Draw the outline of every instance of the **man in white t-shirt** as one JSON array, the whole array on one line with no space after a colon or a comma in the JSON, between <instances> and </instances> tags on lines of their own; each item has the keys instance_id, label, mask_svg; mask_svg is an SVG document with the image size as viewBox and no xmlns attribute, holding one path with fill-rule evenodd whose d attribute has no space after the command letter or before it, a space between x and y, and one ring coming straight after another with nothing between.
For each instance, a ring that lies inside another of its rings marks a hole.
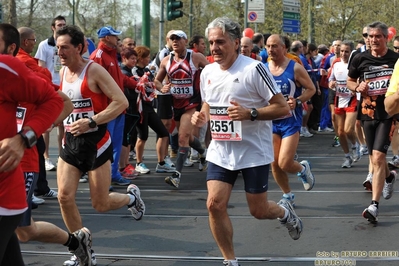
<instances>
[{"instance_id":1,"label":"man in white t-shirt","mask_svg":"<svg viewBox=\"0 0 399 266\"><path fill-rule=\"evenodd\" d=\"M47 68L51 72L52 76L52 82L57 85L61 84L60 83L59 71L61 68L60 60L59 58L55 40L55 35L56 31L66 25L66 21L65 17L59 15L52 20L51 28L53 33L51 37L40 42L38 49L34 57L39 60L38 62L39 66ZM54 163L50 159L48 150L49 144L49 132L45 132L43 136L46 146L44 154L45 160L45 167L47 171L55 171L56 167ZM63 126L58 129L58 146L60 152L61 146L63 135Z\"/></svg>"},{"instance_id":2,"label":"man in white t-shirt","mask_svg":"<svg viewBox=\"0 0 399 266\"><path fill-rule=\"evenodd\" d=\"M279 219L281 223L287 227L290 235L294 240L299 239L302 229L302 223L289 202L283 199L277 204L267 199L269 165L273 160L272 127L271 120L288 114L289 108L272 76L262 63L239 54L241 31L240 25L227 18L217 18L207 26L205 34L209 41L211 53L216 62L208 65L203 69L201 76L201 93L203 104L201 110L193 114L191 122L196 126L201 127L210 120L212 139L206 158L208 162L207 182L208 194L207 204L211 231L224 258L224 265L234 266L238 265L233 246L233 229L227 210L228 202L237 176L241 171L244 181L247 201L251 214L258 219Z\"/></svg>"}]
</instances>

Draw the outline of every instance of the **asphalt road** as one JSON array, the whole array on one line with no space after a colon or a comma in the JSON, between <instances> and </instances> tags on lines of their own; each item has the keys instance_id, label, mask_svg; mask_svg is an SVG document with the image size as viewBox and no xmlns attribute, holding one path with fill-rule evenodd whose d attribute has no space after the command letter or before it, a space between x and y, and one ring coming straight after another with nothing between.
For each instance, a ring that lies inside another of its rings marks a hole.
<instances>
[{"instance_id":1,"label":"asphalt road","mask_svg":"<svg viewBox=\"0 0 399 266\"><path fill-rule=\"evenodd\" d=\"M291 176L290 182L296 197L296 212L303 219L304 230L300 239L294 242L277 220L257 220L249 215L241 178L237 181L229 203L229 210L234 228L234 241L236 254L242 266L249 265L399 265L398 243L399 227L398 190L390 200L381 199L379 221L377 226L369 224L360 214L370 204L371 194L363 190L362 183L367 173L368 158L364 157L350 169L342 169L343 155L341 148L331 147L333 135L322 133L310 138L301 138L298 150L299 160L308 159L311 163L313 172L316 178L316 183L312 191L306 192L295 175ZM142 197L146 205L146 213L141 221L135 221L126 208L106 213L97 213L91 206L89 197L88 184L80 184L77 198L84 224L93 233L93 248L97 255L97 265L145 265L150 266L171 265L175 266L222 265L222 257L209 230L206 206L206 173L198 172L198 163L192 168L184 168L180 189L175 189L164 183L165 174L155 174L155 161L154 135L151 135L145 154L145 162L152 172L133 181L140 187ZM70 255L64 246L46 243L30 242L21 245L26 265L61 265ZM33 219L51 222L65 229L56 200L46 200L45 204L33 211ZM282 194L270 174L268 199L278 201ZM56 160L57 152L54 133L52 133L50 151L52 159ZM55 172L48 172L48 180L51 188L57 189ZM125 192L125 187L116 187L116 191Z\"/></svg>"}]
</instances>

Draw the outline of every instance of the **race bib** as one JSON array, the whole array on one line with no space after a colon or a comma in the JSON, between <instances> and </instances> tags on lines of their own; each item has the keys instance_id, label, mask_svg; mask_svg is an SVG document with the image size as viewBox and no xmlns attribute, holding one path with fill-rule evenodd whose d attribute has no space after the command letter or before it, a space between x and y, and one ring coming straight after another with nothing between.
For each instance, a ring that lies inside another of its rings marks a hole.
<instances>
[{"instance_id":1,"label":"race bib","mask_svg":"<svg viewBox=\"0 0 399 266\"><path fill-rule=\"evenodd\" d=\"M24 121L26 114L26 108L24 107L18 106L17 108L16 115L17 131L18 132L20 132L22 129L24 122Z\"/></svg>"},{"instance_id":2,"label":"race bib","mask_svg":"<svg viewBox=\"0 0 399 266\"><path fill-rule=\"evenodd\" d=\"M337 80L336 83L336 96L345 98L349 98L352 97L352 91L351 91L347 88L347 84L346 80Z\"/></svg>"},{"instance_id":3,"label":"race bib","mask_svg":"<svg viewBox=\"0 0 399 266\"><path fill-rule=\"evenodd\" d=\"M242 125L241 121L232 121L229 117L227 111L227 107L210 107L210 128L212 139L220 141L242 141Z\"/></svg>"},{"instance_id":4,"label":"race bib","mask_svg":"<svg viewBox=\"0 0 399 266\"><path fill-rule=\"evenodd\" d=\"M368 84L369 88L368 93L369 96L386 95L385 94L389 86L389 83L393 72L393 68L385 68L383 69L379 69L364 73L364 80L369 83Z\"/></svg>"},{"instance_id":5,"label":"race bib","mask_svg":"<svg viewBox=\"0 0 399 266\"><path fill-rule=\"evenodd\" d=\"M63 122L66 133L71 131L71 125L76 121L83 118L89 118L93 116L94 116L94 110L93 106L92 101L90 98L88 99L71 100L73 104L74 108L71 114L66 118L65 118ZM84 133L94 132L98 130L98 126L90 129Z\"/></svg>"},{"instance_id":6,"label":"race bib","mask_svg":"<svg viewBox=\"0 0 399 266\"><path fill-rule=\"evenodd\" d=\"M187 98L191 98L194 94L194 91L192 83L192 78L185 78L183 79L171 79L170 81L172 85L170 91L174 98L181 99Z\"/></svg>"}]
</instances>

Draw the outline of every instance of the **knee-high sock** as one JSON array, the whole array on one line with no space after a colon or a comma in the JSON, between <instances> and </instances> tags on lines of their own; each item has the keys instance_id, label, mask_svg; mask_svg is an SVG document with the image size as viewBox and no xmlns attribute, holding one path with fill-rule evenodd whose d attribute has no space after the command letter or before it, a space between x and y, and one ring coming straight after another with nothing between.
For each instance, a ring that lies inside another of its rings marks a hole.
<instances>
[{"instance_id":1,"label":"knee-high sock","mask_svg":"<svg viewBox=\"0 0 399 266\"><path fill-rule=\"evenodd\" d=\"M203 154L205 151L205 149L203 148L201 143L198 138L194 137L194 140L193 141L189 143L190 147L191 147L197 151L200 153L198 154Z\"/></svg>"},{"instance_id":2,"label":"knee-high sock","mask_svg":"<svg viewBox=\"0 0 399 266\"><path fill-rule=\"evenodd\" d=\"M176 166L176 170L181 173L181 172L183 168L184 163L188 157L189 147L179 147L178 156L177 155Z\"/></svg>"}]
</instances>

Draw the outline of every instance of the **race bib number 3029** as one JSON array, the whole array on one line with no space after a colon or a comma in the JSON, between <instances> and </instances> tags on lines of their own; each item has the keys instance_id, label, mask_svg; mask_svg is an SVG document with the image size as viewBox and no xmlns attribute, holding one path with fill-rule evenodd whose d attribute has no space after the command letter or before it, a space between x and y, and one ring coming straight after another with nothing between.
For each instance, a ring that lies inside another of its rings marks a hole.
<instances>
[{"instance_id":1,"label":"race bib number 3029","mask_svg":"<svg viewBox=\"0 0 399 266\"><path fill-rule=\"evenodd\" d=\"M242 125L241 121L232 121L228 115L227 111L227 107L210 107L210 128L212 139L219 141L242 141Z\"/></svg>"}]
</instances>

